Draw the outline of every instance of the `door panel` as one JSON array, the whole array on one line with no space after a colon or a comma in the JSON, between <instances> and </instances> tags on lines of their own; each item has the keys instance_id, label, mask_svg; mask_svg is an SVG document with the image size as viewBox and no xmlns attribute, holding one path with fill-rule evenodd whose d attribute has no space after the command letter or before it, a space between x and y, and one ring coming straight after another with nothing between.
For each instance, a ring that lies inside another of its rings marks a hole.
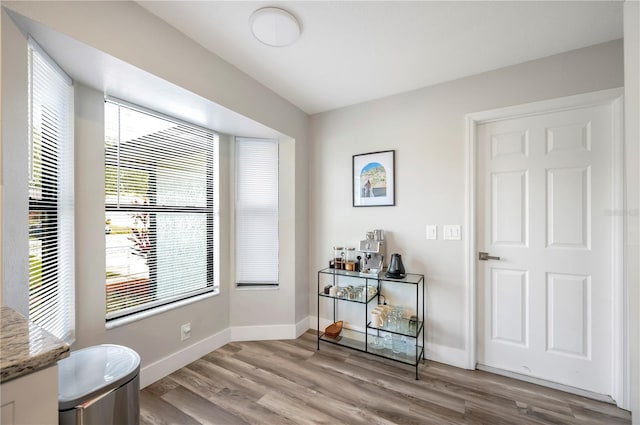
<instances>
[{"instance_id":1,"label":"door panel","mask_svg":"<svg viewBox=\"0 0 640 425\"><path fill-rule=\"evenodd\" d=\"M491 208L492 220L492 241L494 245L526 245L527 221L527 210L526 206L527 198L527 178L526 171L493 173L491 177L491 192L492 204Z\"/></svg>"},{"instance_id":2,"label":"door panel","mask_svg":"<svg viewBox=\"0 0 640 425\"><path fill-rule=\"evenodd\" d=\"M548 350L557 354L571 355L586 358L590 355L589 350L591 333L590 324L591 301L590 294L590 276L585 276L554 273L547 273L547 299L548 311L547 326Z\"/></svg>"},{"instance_id":3,"label":"door panel","mask_svg":"<svg viewBox=\"0 0 640 425\"><path fill-rule=\"evenodd\" d=\"M527 271L492 268L492 290L492 305L491 309L492 313L492 340L498 342L504 342L526 346L528 342L527 307L528 309L527 294Z\"/></svg>"},{"instance_id":4,"label":"door panel","mask_svg":"<svg viewBox=\"0 0 640 425\"><path fill-rule=\"evenodd\" d=\"M491 140L492 157L494 158L502 156L507 156L511 155L520 156L527 156L528 148L528 135L526 131L519 131L508 133L492 135Z\"/></svg>"},{"instance_id":5,"label":"door panel","mask_svg":"<svg viewBox=\"0 0 640 425\"><path fill-rule=\"evenodd\" d=\"M589 151L591 146L591 123L588 121L582 123L565 125L556 127L548 127L546 130L546 140L547 152L552 154L562 150L585 151Z\"/></svg>"},{"instance_id":6,"label":"door panel","mask_svg":"<svg viewBox=\"0 0 640 425\"><path fill-rule=\"evenodd\" d=\"M590 248L590 211L591 177L590 166L584 167L551 169L547 169L547 228L548 242L547 246L557 248L570 248L586 249Z\"/></svg>"},{"instance_id":7,"label":"door panel","mask_svg":"<svg viewBox=\"0 0 640 425\"><path fill-rule=\"evenodd\" d=\"M485 123L477 126L477 248L501 259L477 262L478 289L478 363L606 395L612 394L612 216L606 212L612 210L612 139L611 106L604 105Z\"/></svg>"}]
</instances>

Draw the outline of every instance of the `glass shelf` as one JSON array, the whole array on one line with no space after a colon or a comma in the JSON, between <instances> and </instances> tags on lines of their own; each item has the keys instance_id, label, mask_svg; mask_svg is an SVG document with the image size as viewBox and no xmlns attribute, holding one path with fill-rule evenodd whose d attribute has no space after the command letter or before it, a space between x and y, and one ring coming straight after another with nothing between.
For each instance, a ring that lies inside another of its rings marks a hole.
<instances>
[{"instance_id":1,"label":"glass shelf","mask_svg":"<svg viewBox=\"0 0 640 425\"><path fill-rule=\"evenodd\" d=\"M367 304L377 297L378 296L377 292L366 300L367 301L359 300L337 297L332 296L323 292L321 292L317 294L322 297L334 299L338 300L363 304Z\"/></svg>"},{"instance_id":2,"label":"glass shelf","mask_svg":"<svg viewBox=\"0 0 640 425\"><path fill-rule=\"evenodd\" d=\"M320 336L320 340L337 345L372 354L381 357L407 364L415 367L420 361L423 355L423 347L418 345L416 350L409 353L405 352L399 353L394 353L390 348L374 348L366 345L365 338L366 333L344 328L341 333L337 338L331 338L322 333ZM369 335L370 339L375 335Z\"/></svg>"},{"instance_id":3,"label":"glass shelf","mask_svg":"<svg viewBox=\"0 0 640 425\"><path fill-rule=\"evenodd\" d=\"M417 352L412 352L411 354L405 353L393 353L391 349L385 348L376 348L368 347L367 353L386 358L403 363L413 366L415 366L419 363L423 353L423 346L417 346Z\"/></svg>"},{"instance_id":4,"label":"glass shelf","mask_svg":"<svg viewBox=\"0 0 640 425\"><path fill-rule=\"evenodd\" d=\"M399 279L390 278L385 276L385 272L381 272L377 274L364 273L358 272L341 270L339 269L326 268L319 271L321 274L341 276L354 277L384 281L401 283L412 284L418 284L422 283L424 279L424 275L407 273L405 278Z\"/></svg>"},{"instance_id":5,"label":"glass shelf","mask_svg":"<svg viewBox=\"0 0 640 425\"><path fill-rule=\"evenodd\" d=\"M383 326L379 328L371 325L371 321L367 323L367 328L370 329L401 335L413 338L417 338L420 334L423 328L423 321L417 321L417 328L415 334L408 331L391 330ZM408 329L408 325L409 319L401 319L405 324L403 329Z\"/></svg>"},{"instance_id":6,"label":"glass shelf","mask_svg":"<svg viewBox=\"0 0 640 425\"><path fill-rule=\"evenodd\" d=\"M338 345L343 346L361 351L365 351L366 347L364 333L344 328L343 328L339 336L335 338L328 337L323 332L319 338L324 341Z\"/></svg>"},{"instance_id":7,"label":"glass shelf","mask_svg":"<svg viewBox=\"0 0 640 425\"><path fill-rule=\"evenodd\" d=\"M324 274L344 276L353 277L363 278L378 279L378 275L362 273L361 272L341 270L341 269L326 268L319 271L319 273Z\"/></svg>"}]
</instances>

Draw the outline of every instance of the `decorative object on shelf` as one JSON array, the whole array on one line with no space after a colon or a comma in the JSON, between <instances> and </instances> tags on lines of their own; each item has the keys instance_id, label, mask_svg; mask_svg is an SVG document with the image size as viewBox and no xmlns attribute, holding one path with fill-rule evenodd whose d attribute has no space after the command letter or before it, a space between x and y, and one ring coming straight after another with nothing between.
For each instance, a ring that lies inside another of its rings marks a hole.
<instances>
[{"instance_id":1,"label":"decorative object on shelf","mask_svg":"<svg viewBox=\"0 0 640 425\"><path fill-rule=\"evenodd\" d=\"M333 264L334 264L333 268L338 269L344 269L345 257L345 252L343 247L335 247L333 248L334 252L334 257ZM330 268L331 266L331 261L330 263Z\"/></svg>"},{"instance_id":2,"label":"decorative object on shelf","mask_svg":"<svg viewBox=\"0 0 640 425\"><path fill-rule=\"evenodd\" d=\"M406 272L404 267L402 261L401 255L397 253L392 254L388 269L386 273L386 277L397 279L401 279L406 277Z\"/></svg>"},{"instance_id":3,"label":"decorative object on shelf","mask_svg":"<svg viewBox=\"0 0 640 425\"><path fill-rule=\"evenodd\" d=\"M353 186L352 190L354 207L375 206L395 206L395 150L384 151L353 155L352 165L353 175Z\"/></svg>"},{"instance_id":4,"label":"decorative object on shelf","mask_svg":"<svg viewBox=\"0 0 640 425\"><path fill-rule=\"evenodd\" d=\"M371 326L377 328L382 328L384 324L385 316L386 315L384 311L380 306L375 306L371 311Z\"/></svg>"},{"instance_id":5,"label":"decorative object on shelf","mask_svg":"<svg viewBox=\"0 0 640 425\"><path fill-rule=\"evenodd\" d=\"M376 294L377 290L375 286L367 286L366 293L366 298L368 299L372 297Z\"/></svg>"},{"instance_id":6,"label":"decorative object on shelf","mask_svg":"<svg viewBox=\"0 0 640 425\"><path fill-rule=\"evenodd\" d=\"M376 274L382 271L385 265L386 248L386 244L384 240L384 231L381 229L366 232L366 239L359 242L359 250L363 255L363 263L360 269L361 274Z\"/></svg>"},{"instance_id":7,"label":"decorative object on shelf","mask_svg":"<svg viewBox=\"0 0 640 425\"><path fill-rule=\"evenodd\" d=\"M411 334L415 334L418 327L418 316L414 315L411 315L409 321L409 331Z\"/></svg>"},{"instance_id":8,"label":"decorative object on shelf","mask_svg":"<svg viewBox=\"0 0 640 425\"><path fill-rule=\"evenodd\" d=\"M385 327L385 323L387 323L389 315L393 307L389 305L379 304L371 310L371 327L381 329Z\"/></svg>"},{"instance_id":9,"label":"decorative object on shelf","mask_svg":"<svg viewBox=\"0 0 640 425\"><path fill-rule=\"evenodd\" d=\"M371 348L375 350L384 348L384 339L385 338L374 335L370 335L369 338L369 343L371 347Z\"/></svg>"},{"instance_id":10,"label":"decorative object on shelf","mask_svg":"<svg viewBox=\"0 0 640 425\"><path fill-rule=\"evenodd\" d=\"M328 326L325 330L325 335L328 337L333 338L337 338L340 334L342 330L343 326L343 321L338 321Z\"/></svg>"},{"instance_id":11,"label":"decorative object on shelf","mask_svg":"<svg viewBox=\"0 0 640 425\"><path fill-rule=\"evenodd\" d=\"M355 248L351 247L347 247L346 250L346 261L344 264L344 269L347 271L355 271L356 269L356 261Z\"/></svg>"}]
</instances>

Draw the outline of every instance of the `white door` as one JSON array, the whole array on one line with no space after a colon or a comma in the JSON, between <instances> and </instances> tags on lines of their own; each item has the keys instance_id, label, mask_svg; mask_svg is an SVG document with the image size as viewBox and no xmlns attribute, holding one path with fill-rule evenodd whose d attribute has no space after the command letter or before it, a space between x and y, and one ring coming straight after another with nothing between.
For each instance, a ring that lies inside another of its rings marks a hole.
<instances>
[{"instance_id":1,"label":"white door","mask_svg":"<svg viewBox=\"0 0 640 425\"><path fill-rule=\"evenodd\" d=\"M477 260L478 292L478 364L484 365L582 389L601 394L612 395L612 233L612 170L613 132L611 104L480 124L477 128L477 249L501 259Z\"/></svg>"}]
</instances>

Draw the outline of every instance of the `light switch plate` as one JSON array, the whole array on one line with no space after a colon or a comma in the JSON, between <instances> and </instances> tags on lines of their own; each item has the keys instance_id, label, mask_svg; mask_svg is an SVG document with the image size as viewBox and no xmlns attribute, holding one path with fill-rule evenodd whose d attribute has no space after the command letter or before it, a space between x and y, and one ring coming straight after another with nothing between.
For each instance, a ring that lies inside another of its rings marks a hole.
<instances>
[{"instance_id":1,"label":"light switch plate","mask_svg":"<svg viewBox=\"0 0 640 425\"><path fill-rule=\"evenodd\" d=\"M437 240L437 225L427 225L426 228L426 239L429 240Z\"/></svg>"},{"instance_id":2,"label":"light switch plate","mask_svg":"<svg viewBox=\"0 0 640 425\"><path fill-rule=\"evenodd\" d=\"M461 226L459 225L444 225L443 227L444 239L447 240L461 240Z\"/></svg>"}]
</instances>

